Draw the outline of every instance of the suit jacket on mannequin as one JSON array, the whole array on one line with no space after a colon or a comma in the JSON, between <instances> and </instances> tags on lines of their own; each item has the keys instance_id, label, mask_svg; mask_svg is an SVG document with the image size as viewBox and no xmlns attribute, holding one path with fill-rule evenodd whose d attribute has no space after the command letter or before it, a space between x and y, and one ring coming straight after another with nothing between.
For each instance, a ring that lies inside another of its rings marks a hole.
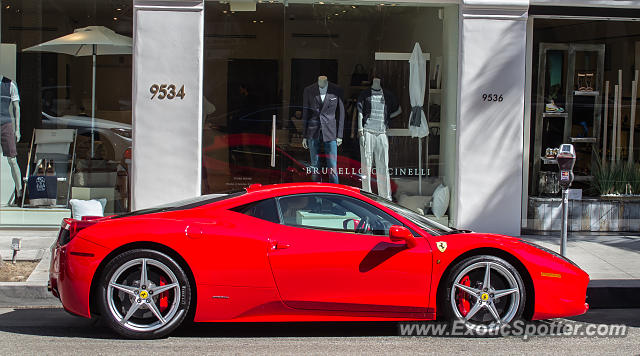
<instances>
[{"instance_id":1,"label":"suit jacket on mannequin","mask_svg":"<svg viewBox=\"0 0 640 356\"><path fill-rule=\"evenodd\" d=\"M343 133L345 112L343 100L343 89L332 83L328 83L327 92L323 101L321 97L318 84L314 83L304 89L303 96L303 137L309 139L321 139L325 142L334 141L338 138L343 138Z\"/></svg>"}]
</instances>

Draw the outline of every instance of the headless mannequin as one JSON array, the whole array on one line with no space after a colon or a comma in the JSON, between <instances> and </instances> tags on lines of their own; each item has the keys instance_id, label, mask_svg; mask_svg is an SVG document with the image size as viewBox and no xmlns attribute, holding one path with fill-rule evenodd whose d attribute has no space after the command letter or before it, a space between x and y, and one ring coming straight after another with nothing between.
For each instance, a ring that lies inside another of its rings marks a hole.
<instances>
[{"instance_id":1,"label":"headless mannequin","mask_svg":"<svg viewBox=\"0 0 640 356\"><path fill-rule=\"evenodd\" d=\"M19 167L17 163L16 157L7 157L8 163L10 167L12 176L14 183L15 189L14 198L13 200L15 204L19 204L18 200L22 195L21 175ZM20 141L20 110L19 101L12 101L9 105L9 115L12 121L16 140L16 143ZM0 80L2 77L0 75Z\"/></svg>"},{"instance_id":2,"label":"headless mannequin","mask_svg":"<svg viewBox=\"0 0 640 356\"><path fill-rule=\"evenodd\" d=\"M388 150L388 139L386 135L386 124L381 133L379 127L372 127L363 125L363 113L358 111L358 132L361 154L361 163L364 177L362 181L363 190L371 192L371 181L373 162L375 162L377 181L378 195L389 200L392 199L391 194L390 179L388 171L389 167ZM384 108L384 101L380 78L373 78L371 87L372 91L371 99L372 101L372 112L373 110L373 98L375 97L382 101L382 107ZM400 108L395 112L390 114L390 117L394 117L400 114L401 110Z\"/></svg>"},{"instance_id":3,"label":"headless mannequin","mask_svg":"<svg viewBox=\"0 0 640 356\"><path fill-rule=\"evenodd\" d=\"M328 78L325 76L320 76L319 75L317 84L318 83L320 94L321 100L324 101L327 92L328 86ZM306 149L308 149L308 145L307 140L306 138L303 138L302 142L302 146ZM342 138L337 138L336 140L337 146L340 146L342 142Z\"/></svg>"}]
</instances>

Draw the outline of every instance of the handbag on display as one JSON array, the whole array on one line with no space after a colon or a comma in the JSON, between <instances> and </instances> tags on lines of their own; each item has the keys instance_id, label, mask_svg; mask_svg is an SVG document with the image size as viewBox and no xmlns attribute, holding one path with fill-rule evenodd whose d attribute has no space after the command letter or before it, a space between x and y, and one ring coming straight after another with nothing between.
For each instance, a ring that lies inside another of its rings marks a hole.
<instances>
[{"instance_id":1,"label":"handbag on display","mask_svg":"<svg viewBox=\"0 0 640 356\"><path fill-rule=\"evenodd\" d=\"M41 159L36 165L35 175L28 177L27 188L29 196L30 205L35 206L51 206L56 204L57 196L57 178L55 174L54 163L52 160Z\"/></svg>"},{"instance_id":2,"label":"handbag on display","mask_svg":"<svg viewBox=\"0 0 640 356\"><path fill-rule=\"evenodd\" d=\"M351 86L358 86L367 85L369 82L369 76L364 67L362 64L356 64L356 65L352 74L351 79Z\"/></svg>"}]
</instances>

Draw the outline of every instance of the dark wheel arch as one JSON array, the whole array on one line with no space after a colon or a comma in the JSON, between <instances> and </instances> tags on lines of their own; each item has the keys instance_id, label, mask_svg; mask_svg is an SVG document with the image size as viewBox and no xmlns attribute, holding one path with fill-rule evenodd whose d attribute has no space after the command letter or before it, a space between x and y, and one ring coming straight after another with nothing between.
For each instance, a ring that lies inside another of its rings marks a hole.
<instances>
[{"instance_id":1,"label":"dark wheel arch","mask_svg":"<svg viewBox=\"0 0 640 356\"><path fill-rule=\"evenodd\" d=\"M192 306L184 321L192 321L195 313L197 302L197 288L192 270L184 258L177 252L173 249L165 245L159 243L147 241L139 241L123 245L115 249L104 258L96 270L93 276L90 289L89 301L90 305L90 312L92 316L96 316L100 315L96 297L97 289L100 283L98 280L107 264L114 258L124 252L135 249L149 249L164 253L176 261L185 272L188 278L192 291Z\"/></svg>"},{"instance_id":2,"label":"dark wheel arch","mask_svg":"<svg viewBox=\"0 0 640 356\"><path fill-rule=\"evenodd\" d=\"M524 283L527 296L523 316L527 320L531 320L534 312L535 298L535 292L532 279L530 273L521 261L513 255L503 250L495 248L479 248L465 252L454 259L447 267L438 283L436 298L437 307L436 310L436 315L439 321L442 316L441 310L443 306L441 304L445 299L444 295L446 292L446 282L454 267L460 262L470 257L482 255L488 255L502 258L514 266L520 274Z\"/></svg>"}]
</instances>

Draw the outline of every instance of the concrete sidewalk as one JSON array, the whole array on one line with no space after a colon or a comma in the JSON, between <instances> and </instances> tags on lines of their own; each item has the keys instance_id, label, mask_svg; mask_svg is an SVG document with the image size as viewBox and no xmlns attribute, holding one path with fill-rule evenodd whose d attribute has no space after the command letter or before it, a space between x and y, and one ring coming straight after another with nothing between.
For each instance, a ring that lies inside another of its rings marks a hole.
<instances>
[{"instance_id":1,"label":"concrete sidewalk","mask_svg":"<svg viewBox=\"0 0 640 356\"><path fill-rule=\"evenodd\" d=\"M567 257L578 265L589 274L591 279L587 292L587 301L592 308L636 308L640 307L640 257L640 236L622 235L609 235L573 234L569 233L567 244ZM545 236L535 235L523 235L522 238L558 252L560 248L560 235Z\"/></svg>"},{"instance_id":2,"label":"concrete sidewalk","mask_svg":"<svg viewBox=\"0 0 640 356\"><path fill-rule=\"evenodd\" d=\"M569 233L567 247L567 257L577 264L590 275L591 280L626 280L640 279L640 236L610 235L582 235ZM530 241L557 252L560 250L560 235L547 236L535 235L524 235L520 238Z\"/></svg>"},{"instance_id":3,"label":"concrete sidewalk","mask_svg":"<svg viewBox=\"0 0 640 356\"><path fill-rule=\"evenodd\" d=\"M11 261L13 252L11 248L12 238L21 238L21 249L16 255L18 261L40 261L26 282L0 282L0 307L60 306L59 301L47 289L49 269L51 257L50 248L57 238L58 229L2 229L0 233L0 254L5 261Z\"/></svg>"}]
</instances>

